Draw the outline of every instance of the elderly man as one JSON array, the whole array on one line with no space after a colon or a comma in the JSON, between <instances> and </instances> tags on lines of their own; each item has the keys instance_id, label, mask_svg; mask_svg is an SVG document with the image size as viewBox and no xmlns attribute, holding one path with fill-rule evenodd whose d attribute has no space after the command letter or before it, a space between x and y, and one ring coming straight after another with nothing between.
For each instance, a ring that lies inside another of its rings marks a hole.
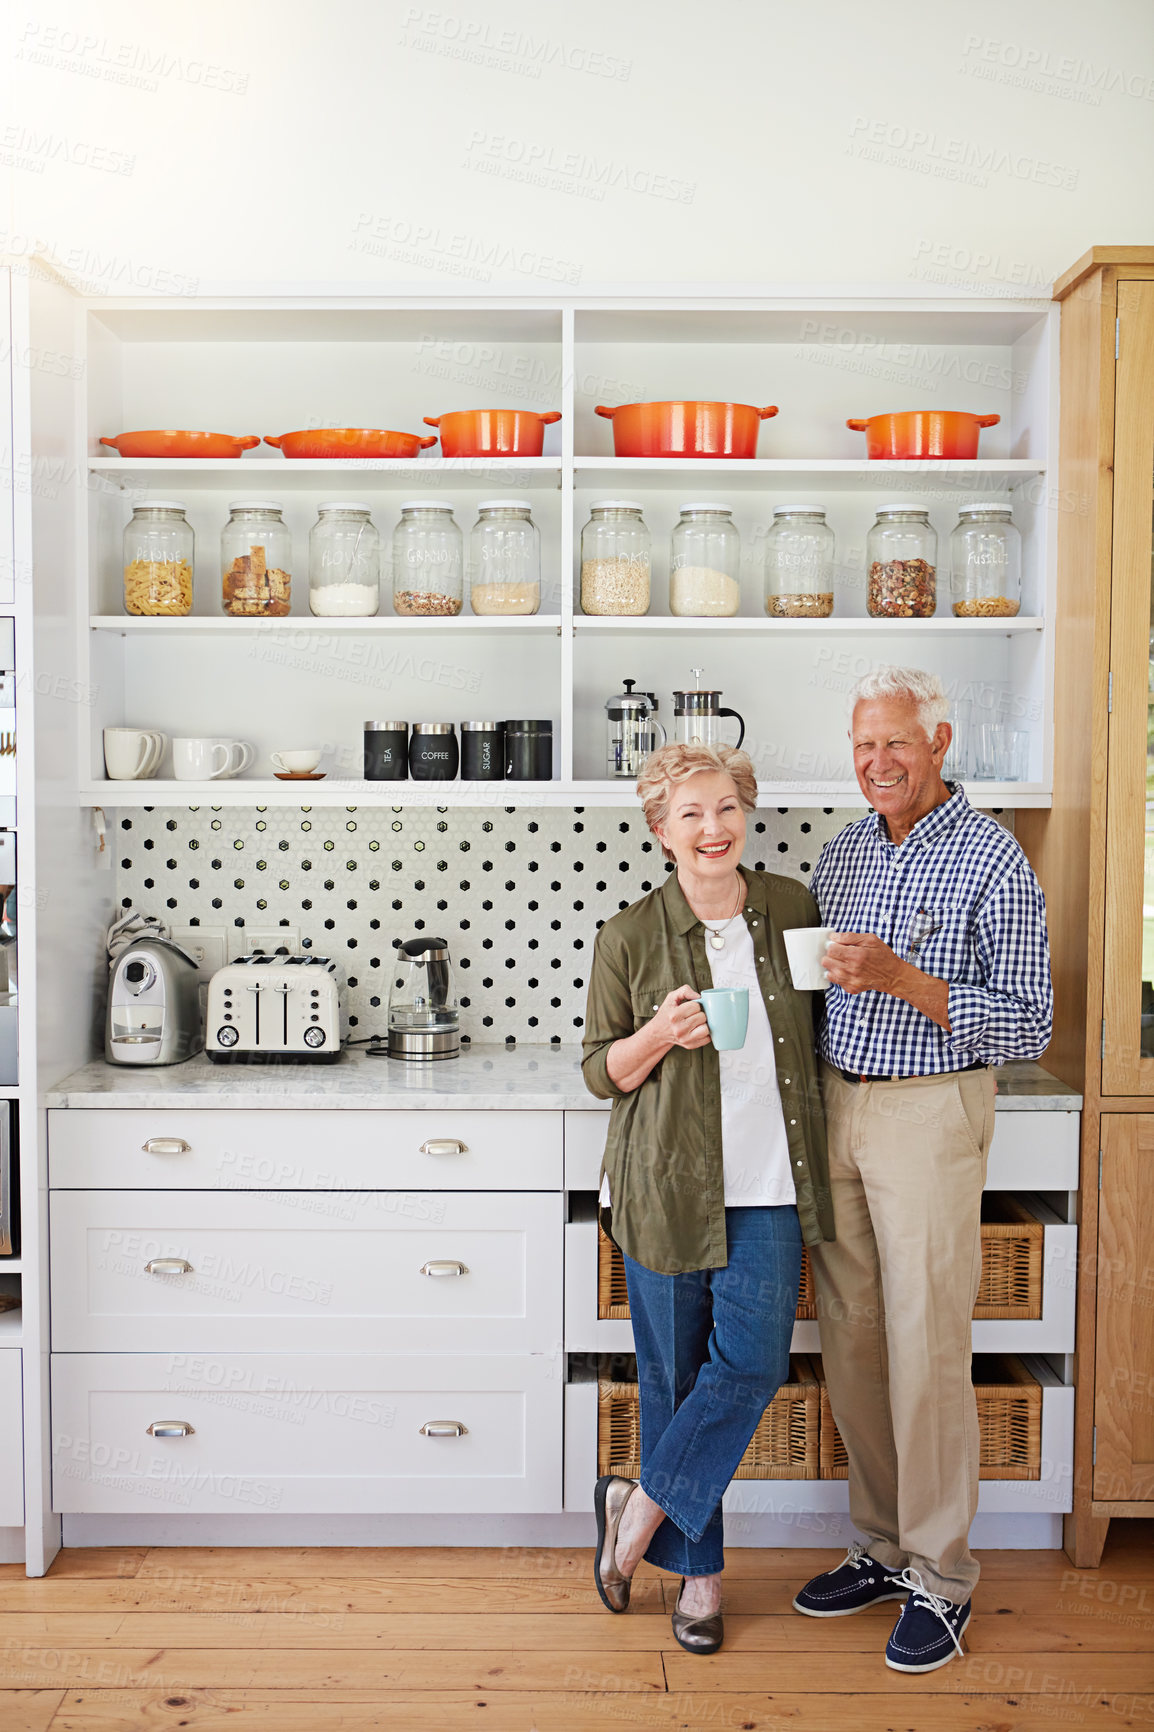
<instances>
[{"instance_id":1,"label":"elderly man","mask_svg":"<svg viewBox=\"0 0 1154 1732\"><path fill-rule=\"evenodd\" d=\"M853 693L851 738L857 781L873 811L826 844L811 881L824 926L832 929L821 1056L837 1240L811 1248L829 1398L848 1454L851 1518L868 1543L852 1545L842 1565L809 1581L793 1604L809 1616L842 1617L880 1600L905 1600L887 1645L886 1664L900 1671L926 1673L959 1654L979 1570L967 1544L978 1495L979 1433L971 1375L971 1318L981 1274L980 1202L994 1122L994 1064L1039 1056L1051 1037L1052 997L1043 896L1022 850L1009 832L971 807L961 786L941 779L951 735L941 680L918 670L887 668L863 678Z\"/></svg>"}]
</instances>

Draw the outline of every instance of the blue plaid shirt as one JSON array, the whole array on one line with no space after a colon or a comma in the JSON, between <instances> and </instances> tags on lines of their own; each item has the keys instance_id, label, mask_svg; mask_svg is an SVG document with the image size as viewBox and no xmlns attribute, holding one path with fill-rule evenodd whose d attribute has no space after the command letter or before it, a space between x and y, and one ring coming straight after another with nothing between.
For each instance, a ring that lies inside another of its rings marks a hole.
<instances>
[{"instance_id":1,"label":"blue plaid shirt","mask_svg":"<svg viewBox=\"0 0 1154 1732\"><path fill-rule=\"evenodd\" d=\"M834 984L827 991L821 1055L841 1069L870 1075L901 1076L941 1074L974 1064L1037 1058L1050 1040L1053 1006L1044 897L1020 845L1000 824L971 807L960 784L951 784L951 798L919 820L901 846L891 842L883 817L874 813L840 832L824 847L810 883L825 926L841 932L873 933L919 970L949 982L949 1033L906 1002L874 989L853 995Z\"/></svg>"}]
</instances>

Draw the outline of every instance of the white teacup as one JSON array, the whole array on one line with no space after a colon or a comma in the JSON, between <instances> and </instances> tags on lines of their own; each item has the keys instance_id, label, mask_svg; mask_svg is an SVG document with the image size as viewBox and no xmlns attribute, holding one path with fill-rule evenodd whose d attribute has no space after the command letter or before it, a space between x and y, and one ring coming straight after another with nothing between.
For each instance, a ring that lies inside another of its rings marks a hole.
<instances>
[{"instance_id":1,"label":"white teacup","mask_svg":"<svg viewBox=\"0 0 1154 1732\"><path fill-rule=\"evenodd\" d=\"M818 927L785 930L783 934L793 986L798 991L824 991L831 983L822 965L822 960L834 934L834 929Z\"/></svg>"},{"instance_id":2,"label":"white teacup","mask_svg":"<svg viewBox=\"0 0 1154 1732\"><path fill-rule=\"evenodd\" d=\"M231 745L227 741L204 737L175 738L172 743L173 775L178 780L202 781L227 777L232 759Z\"/></svg>"},{"instance_id":3,"label":"white teacup","mask_svg":"<svg viewBox=\"0 0 1154 1732\"><path fill-rule=\"evenodd\" d=\"M323 748L306 748L271 753L271 760L277 770L285 774L297 775L311 773L315 770L321 759Z\"/></svg>"},{"instance_id":4,"label":"white teacup","mask_svg":"<svg viewBox=\"0 0 1154 1732\"><path fill-rule=\"evenodd\" d=\"M254 761L255 750L251 743L223 738L214 740L214 745L223 745L228 749L229 755L227 767L224 773L226 777L233 777L248 769Z\"/></svg>"},{"instance_id":5,"label":"white teacup","mask_svg":"<svg viewBox=\"0 0 1154 1732\"><path fill-rule=\"evenodd\" d=\"M156 730L125 728L104 728L103 735L105 765L108 778L118 780L145 779L154 775L167 744L167 737Z\"/></svg>"}]
</instances>

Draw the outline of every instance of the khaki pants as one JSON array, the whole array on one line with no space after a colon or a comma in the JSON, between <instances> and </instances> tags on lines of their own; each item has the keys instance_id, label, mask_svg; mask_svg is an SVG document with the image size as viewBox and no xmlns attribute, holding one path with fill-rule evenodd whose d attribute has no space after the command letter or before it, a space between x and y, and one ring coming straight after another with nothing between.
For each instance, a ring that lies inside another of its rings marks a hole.
<instances>
[{"instance_id":1,"label":"khaki pants","mask_svg":"<svg viewBox=\"0 0 1154 1732\"><path fill-rule=\"evenodd\" d=\"M980 1202L994 1122L995 1077L990 1069L884 1083L850 1084L826 1064L822 1080L828 1125L831 1185L837 1240L811 1250L825 1371L832 1408L849 1457L850 1519L868 1537L870 1554L889 1569L916 1568L929 1589L960 1605L969 1599L980 1572L967 1541L978 1498L979 1434L971 1374L971 1317L981 1277Z\"/></svg>"}]
</instances>

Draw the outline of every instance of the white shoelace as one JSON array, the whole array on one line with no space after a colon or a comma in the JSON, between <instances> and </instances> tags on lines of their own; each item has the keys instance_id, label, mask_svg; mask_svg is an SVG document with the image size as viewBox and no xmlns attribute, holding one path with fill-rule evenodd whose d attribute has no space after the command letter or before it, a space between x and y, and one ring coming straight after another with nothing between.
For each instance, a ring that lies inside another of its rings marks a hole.
<instances>
[{"instance_id":1,"label":"white shoelace","mask_svg":"<svg viewBox=\"0 0 1154 1732\"><path fill-rule=\"evenodd\" d=\"M849 1548L843 1563L839 1568L850 1567L857 1569L862 1568L862 1560L868 1557L867 1548L859 1543L854 1541Z\"/></svg>"},{"instance_id":2,"label":"white shoelace","mask_svg":"<svg viewBox=\"0 0 1154 1732\"><path fill-rule=\"evenodd\" d=\"M893 1576L894 1580L908 1589L914 1597L914 1604L923 1606L939 1617L950 1635L959 1656L964 1658L964 1651L957 1634L947 1615L949 1610L953 1609L953 1602L928 1590L919 1571L907 1568L900 1573Z\"/></svg>"}]
</instances>

